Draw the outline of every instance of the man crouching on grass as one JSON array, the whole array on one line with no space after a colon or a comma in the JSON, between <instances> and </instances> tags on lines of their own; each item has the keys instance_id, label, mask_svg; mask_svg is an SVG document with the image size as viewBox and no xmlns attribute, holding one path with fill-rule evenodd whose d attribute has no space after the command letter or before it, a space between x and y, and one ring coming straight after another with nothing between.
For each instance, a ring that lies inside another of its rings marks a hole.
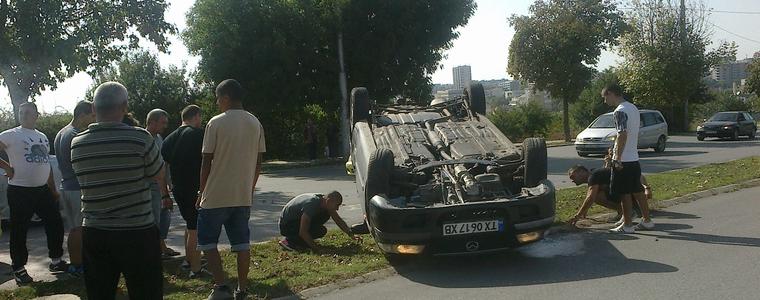
<instances>
[{"instance_id":1,"label":"man crouching on grass","mask_svg":"<svg viewBox=\"0 0 760 300\"><path fill-rule=\"evenodd\" d=\"M353 239L360 240L360 237L354 235L338 213L338 209L342 204L342 196L338 191L333 191L326 195L318 194L302 194L290 200L283 209L279 222L280 232L285 238L279 242L280 246L285 250L292 251L303 251L309 249L316 253L323 253L322 249L316 244L315 239L326 236L327 228L323 225L331 218L336 223L339 228Z\"/></svg>"}]
</instances>

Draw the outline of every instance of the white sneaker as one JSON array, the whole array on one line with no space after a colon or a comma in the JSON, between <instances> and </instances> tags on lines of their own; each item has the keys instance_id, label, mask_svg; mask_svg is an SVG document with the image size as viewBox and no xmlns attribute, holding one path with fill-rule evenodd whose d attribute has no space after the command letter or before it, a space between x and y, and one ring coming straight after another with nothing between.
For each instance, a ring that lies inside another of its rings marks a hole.
<instances>
[{"instance_id":1,"label":"white sneaker","mask_svg":"<svg viewBox=\"0 0 760 300\"><path fill-rule=\"evenodd\" d=\"M622 225L623 223L624 225L624 218L622 215L619 220L613 224L614 227L618 227Z\"/></svg>"},{"instance_id":2,"label":"white sneaker","mask_svg":"<svg viewBox=\"0 0 760 300\"><path fill-rule=\"evenodd\" d=\"M619 226L609 230L610 232L615 233L623 233L630 234L635 233L635 229L634 226L627 226L623 224L622 224Z\"/></svg>"},{"instance_id":3,"label":"white sneaker","mask_svg":"<svg viewBox=\"0 0 760 300\"><path fill-rule=\"evenodd\" d=\"M653 221L645 222L647 221L642 220L639 224L635 226L635 229L638 230L650 230L654 229L655 225Z\"/></svg>"}]
</instances>

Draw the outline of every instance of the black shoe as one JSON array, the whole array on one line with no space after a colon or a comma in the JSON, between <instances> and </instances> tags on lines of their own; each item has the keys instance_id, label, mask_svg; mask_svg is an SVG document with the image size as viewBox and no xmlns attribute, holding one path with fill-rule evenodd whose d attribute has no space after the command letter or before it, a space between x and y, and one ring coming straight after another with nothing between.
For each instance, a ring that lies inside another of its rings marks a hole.
<instances>
[{"instance_id":1,"label":"black shoe","mask_svg":"<svg viewBox=\"0 0 760 300\"><path fill-rule=\"evenodd\" d=\"M370 233L369 228L366 222L362 222L364 223L360 223L352 225L350 229L353 234L368 234Z\"/></svg>"},{"instance_id":2,"label":"black shoe","mask_svg":"<svg viewBox=\"0 0 760 300\"><path fill-rule=\"evenodd\" d=\"M196 272L190 271L188 277L191 279L198 279L206 277L212 277L212 274L206 268L202 267L199 271Z\"/></svg>"},{"instance_id":3,"label":"black shoe","mask_svg":"<svg viewBox=\"0 0 760 300\"><path fill-rule=\"evenodd\" d=\"M234 300L244 300L248 298L248 294L246 291L236 290L234 293Z\"/></svg>"},{"instance_id":4,"label":"black shoe","mask_svg":"<svg viewBox=\"0 0 760 300\"><path fill-rule=\"evenodd\" d=\"M13 276L16 282L19 286L31 283L34 281L32 277L28 274L24 267L20 269L13 272Z\"/></svg>"},{"instance_id":5,"label":"black shoe","mask_svg":"<svg viewBox=\"0 0 760 300\"><path fill-rule=\"evenodd\" d=\"M222 285L220 286L215 286L212 291L212 293L208 296L207 300L232 300L234 299L233 292L230 287L226 285Z\"/></svg>"},{"instance_id":6,"label":"black shoe","mask_svg":"<svg viewBox=\"0 0 760 300\"><path fill-rule=\"evenodd\" d=\"M182 270L189 271L191 270L191 266L189 262L190 261L184 260L183 261L180 267L181 267ZM203 268L207 267L208 263L206 259L201 259L201 268Z\"/></svg>"},{"instance_id":7,"label":"black shoe","mask_svg":"<svg viewBox=\"0 0 760 300\"><path fill-rule=\"evenodd\" d=\"M49 271L52 273L58 273L67 272L69 268L68 269L69 265L66 261L62 260L60 262L56 264L50 263L49 266Z\"/></svg>"}]
</instances>

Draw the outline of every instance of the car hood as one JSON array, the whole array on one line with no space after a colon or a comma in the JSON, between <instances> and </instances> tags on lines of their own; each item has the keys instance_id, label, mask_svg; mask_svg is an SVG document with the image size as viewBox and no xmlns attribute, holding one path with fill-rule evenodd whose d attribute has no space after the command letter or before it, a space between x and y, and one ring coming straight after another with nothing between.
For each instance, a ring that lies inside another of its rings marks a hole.
<instances>
[{"instance_id":1,"label":"car hood","mask_svg":"<svg viewBox=\"0 0 760 300\"><path fill-rule=\"evenodd\" d=\"M584 130L577 136L577 140L581 140L585 138L604 138L610 135L612 135L616 133L616 132L615 128L588 128Z\"/></svg>"},{"instance_id":2,"label":"car hood","mask_svg":"<svg viewBox=\"0 0 760 300\"><path fill-rule=\"evenodd\" d=\"M737 123L738 122L722 121L709 121L711 122L706 122L702 125L705 126L725 126L736 125Z\"/></svg>"}]
</instances>

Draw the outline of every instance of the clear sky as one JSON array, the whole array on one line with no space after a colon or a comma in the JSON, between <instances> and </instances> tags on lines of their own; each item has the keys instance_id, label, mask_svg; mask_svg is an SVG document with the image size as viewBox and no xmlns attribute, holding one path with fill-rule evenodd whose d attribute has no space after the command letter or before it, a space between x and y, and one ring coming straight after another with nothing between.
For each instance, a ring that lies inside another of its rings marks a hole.
<instances>
[{"instance_id":1,"label":"clear sky","mask_svg":"<svg viewBox=\"0 0 760 300\"><path fill-rule=\"evenodd\" d=\"M532 0L476 0L478 8L465 27L459 29L460 37L453 42L453 47L446 52L446 58L441 62L442 68L433 74L433 82L438 83L452 83L452 68L458 65L470 65L472 69L472 79L479 80L509 78L506 72L508 46L515 31L508 24L507 18L514 14L527 14ZM713 47L720 41L735 41L739 46L737 58L751 57L753 53L760 50L760 0L706 0L707 6L715 11L709 16L709 21L719 27L713 27ZM50 112L57 110L72 110L77 100L81 100L92 81L87 74L78 74L59 85L57 90L44 92L35 99L43 111ZM182 42L176 36L171 38L170 54L158 54L163 65L173 65L187 64L188 69L193 69L197 65L198 57L190 56ZM185 14L192 5L192 1L182 0L169 0L170 6L167 16L168 21L174 23L181 31L185 26ZM601 69L616 65L619 58L614 52L604 52L597 67ZM0 87L0 106L9 107L10 101L6 87ZM721 12L717 11L755 12L757 14L742 14ZM157 54L156 48L145 42L144 46Z\"/></svg>"}]
</instances>

